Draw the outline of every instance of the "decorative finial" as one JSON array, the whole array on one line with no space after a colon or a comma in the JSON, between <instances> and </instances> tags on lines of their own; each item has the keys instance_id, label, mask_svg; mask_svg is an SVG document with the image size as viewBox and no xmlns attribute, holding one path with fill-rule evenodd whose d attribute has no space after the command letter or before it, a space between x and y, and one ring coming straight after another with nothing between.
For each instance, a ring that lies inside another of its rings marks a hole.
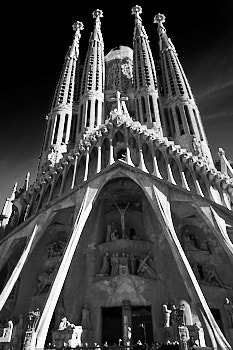
<instances>
[{"instance_id":1,"label":"decorative finial","mask_svg":"<svg viewBox=\"0 0 233 350\"><path fill-rule=\"evenodd\" d=\"M78 21L76 22L72 25L73 29L75 32L75 36L81 37L79 36L81 36L80 31L84 29L84 26L82 22Z\"/></svg>"},{"instance_id":2,"label":"decorative finial","mask_svg":"<svg viewBox=\"0 0 233 350\"><path fill-rule=\"evenodd\" d=\"M158 14L154 16L154 20L153 23L157 23L158 25L158 31L161 35L162 34L166 32L165 28L163 24L165 22L165 18L167 18L162 14L158 13Z\"/></svg>"},{"instance_id":3,"label":"decorative finial","mask_svg":"<svg viewBox=\"0 0 233 350\"><path fill-rule=\"evenodd\" d=\"M94 11L93 11L92 15L94 16L92 17L96 19L96 21L100 21L100 18L104 17L103 16L103 11L98 9L97 9Z\"/></svg>"},{"instance_id":4,"label":"decorative finial","mask_svg":"<svg viewBox=\"0 0 233 350\"><path fill-rule=\"evenodd\" d=\"M159 14L155 15L154 19L154 23L156 23L161 24L165 22L165 18L166 18L163 14L157 13Z\"/></svg>"},{"instance_id":5,"label":"decorative finial","mask_svg":"<svg viewBox=\"0 0 233 350\"><path fill-rule=\"evenodd\" d=\"M137 5L133 7L131 11L131 14L134 15L135 15L135 19L139 20L137 19L141 20L140 14L142 13L142 7L138 5Z\"/></svg>"}]
</instances>

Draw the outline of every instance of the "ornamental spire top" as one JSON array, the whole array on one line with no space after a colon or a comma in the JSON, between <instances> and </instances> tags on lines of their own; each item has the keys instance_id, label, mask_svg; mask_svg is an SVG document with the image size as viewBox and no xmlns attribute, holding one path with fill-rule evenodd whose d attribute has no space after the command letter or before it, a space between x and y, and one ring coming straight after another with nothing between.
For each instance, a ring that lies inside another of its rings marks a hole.
<instances>
[{"instance_id":1,"label":"ornamental spire top","mask_svg":"<svg viewBox=\"0 0 233 350\"><path fill-rule=\"evenodd\" d=\"M140 22L141 24L142 20L140 16L140 15L142 12L142 7L138 5L134 6L131 10L131 14L134 15L135 15L135 22L139 24Z\"/></svg>"},{"instance_id":2,"label":"ornamental spire top","mask_svg":"<svg viewBox=\"0 0 233 350\"><path fill-rule=\"evenodd\" d=\"M96 24L99 24L100 26L100 18L104 17L103 16L103 11L98 9L94 10L96 11L93 11L92 15L94 16L92 17L96 19Z\"/></svg>"},{"instance_id":3,"label":"ornamental spire top","mask_svg":"<svg viewBox=\"0 0 233 350\"><path fill-rule=\"evenodd\" d=\"M78 21L76 22L72 25L72 27L75 32L75 38L76 36L79 40L80 39L81 35L80 31L84 29L84 26L82 22Z\"/></svg>"},{"instance_id":4,"label":"ornamental spire top","mask_svg":"<svg viewBox=\"0 0 233 350\"><path fill-rule=\"evenodd\" d=\"M158 30L159 34L165 34L166 32L166 30L163 24L165 22L165 18L167 18L162 14L158 13L158 14L154 16L154 23L157 23L158 25Z\"/></svg>"}]
</instances>

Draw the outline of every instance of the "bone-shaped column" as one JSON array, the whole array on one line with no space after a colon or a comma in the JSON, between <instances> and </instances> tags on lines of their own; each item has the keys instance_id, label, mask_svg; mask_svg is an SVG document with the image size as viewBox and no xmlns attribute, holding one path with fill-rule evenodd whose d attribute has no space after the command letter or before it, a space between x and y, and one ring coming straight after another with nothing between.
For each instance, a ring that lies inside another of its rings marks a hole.
<instances>
[{"instance_id":1,"label":"bone-shaped column","mask_svg":"<svg viewBox=\"0 0 233 350\"><path fill-rule=\"evenodd\" d=\"M77 246L83 229L87 220L92 209L93 202L96 196L98 189L88 187L85 194L75 222L73 231L69 240L56 276L51 288L43 311L37 328L34 336L31 343L31 348L41 349L45 347L44 346L51 319L59 297L64 283Z\"/></svg>"},{"instance_id":2,"label":"bone-shaped column","mask_svg":"<svg viewBox=\"0 0 233 350\"><path fill-rule=\"evenodd\" d=\"M150 202L158 217L172 252L178 268L183 278L184 283L192 300L198 308L204 322L208 338L207 340L213 348L222 350L231 349L230 345L227 341L217 324L209 308L201 289L184 252L175 231L171 215L170 204L166 195L157 187L154 184L152 193L150 187L145 186Z\"/></svg>"}]
</instances>

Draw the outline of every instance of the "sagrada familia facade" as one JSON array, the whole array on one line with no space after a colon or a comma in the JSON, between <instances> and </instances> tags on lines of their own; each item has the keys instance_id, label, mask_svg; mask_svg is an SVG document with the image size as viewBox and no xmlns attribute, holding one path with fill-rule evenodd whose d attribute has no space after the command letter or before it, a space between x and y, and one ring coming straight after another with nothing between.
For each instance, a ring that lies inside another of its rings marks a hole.
<instances>
[{"instance_id":1,"label":"sagrada familia facade","mask_svg":"<svg viewBox=\"0 0 233 350\"><path fill-rule=\"evenodd\" d=\"M164 14L154 16L159 38L159 58L154 59L147 34L142 22L140 5L131 9L135 20L132 49L125 46L116 47L106 54L101 29L102 10L93 11L94 25L84 63L79 58L81 31L85 28L81 22L74 23L74 39L68 50L49 114L46 119L46 128L35 182L29 186L29 175L20 189L15 186L2 211L0 235L0 349L34 349L71 347L124 346L128 349L137 344L145 343L152 347L168 346L185 350L197 348L230 350L233 344L233 217L232 213L233 195L233 172L223 150L219 150L220 162L217 166L213 160L196 102L174 46L166 31Z\"/></svg>"}]
</instances>

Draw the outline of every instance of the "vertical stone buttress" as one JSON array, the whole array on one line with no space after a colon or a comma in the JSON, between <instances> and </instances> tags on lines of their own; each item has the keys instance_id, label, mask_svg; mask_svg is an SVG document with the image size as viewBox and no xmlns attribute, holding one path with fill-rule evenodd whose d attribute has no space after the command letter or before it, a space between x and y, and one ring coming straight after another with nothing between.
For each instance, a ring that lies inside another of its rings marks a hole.
<instances>
[{"instance_id":1,"label":"vertical stone buttress","mask_svg":"<svg viewBox=\"0 0 233 350\"><path fill-rule=\"evenodd\" d=\"M93 18L95 18L95 23L94 30L90 37L88 51L85 60L80 91L79 108L78 135L80 135L87 128L93 128L103 123L104 120L103 115L104 93L105 70L104 63L104 45L101 30L101 25L100 18L103 17L103 12L98 9L93 12Z\"/></svg>"},{"instance_id":2,"label":"vertical stone buttress","mask_svg":"<svg viewBox=\"0 0 233 350\"><path fill-rule=\"evenodd\" d=\"M133 69L134 77L135 101L136 107L136 115L138 120L149 128L153 128L158 134L158 136L162 136L162 132L158 104L158 88L155 65L146 32L142 25L142 21L140 15L142 12L142 7L138 5L132 8L132 14L135 15L135 24L133 44L134 60L134 65Z\"/></svg>"},{"instance_id":3,"label":"vertical stone buttress","mask_svg":"<svg viewBox=\"0 0 233 350\"><path fill-rule=\"evenodd\" d=\"M53 166L62 158L62 156L67 150L68 143L71 142L70 137L74 139L75 135L75 129L77 122L75 123L77 116L74 112L77 104L78 74L78 67L77 63L79 55L79 43L81 35L80 31L84 28L82 22L77 22L73 24L73 30L75 31L74 40L67 53L59 81L55 93L50 112L47 117L47 128L44 139L38 172L38 176L42 173L43 169L47 169L48 165Z\"/></svg>"},{"instance_id":4,"label":"vertical stone buttress","mask_svg":"<svg viewBox=\"0 0 233 350\"><path fill-rule=\"evenodd\" d=\"M175 48L167 34L164 26L165 18L164 14L159 14L154 17L154 23L158 24L160 59L162 74L162 83L161 98L164 122L165 135L171 140L185 148L189 151L198 156L204 156L211 166L213 163L212 157L202 123L199 111L194 98L189 84L183 69L178 58Z\"/></svg>"}]
</instances>

